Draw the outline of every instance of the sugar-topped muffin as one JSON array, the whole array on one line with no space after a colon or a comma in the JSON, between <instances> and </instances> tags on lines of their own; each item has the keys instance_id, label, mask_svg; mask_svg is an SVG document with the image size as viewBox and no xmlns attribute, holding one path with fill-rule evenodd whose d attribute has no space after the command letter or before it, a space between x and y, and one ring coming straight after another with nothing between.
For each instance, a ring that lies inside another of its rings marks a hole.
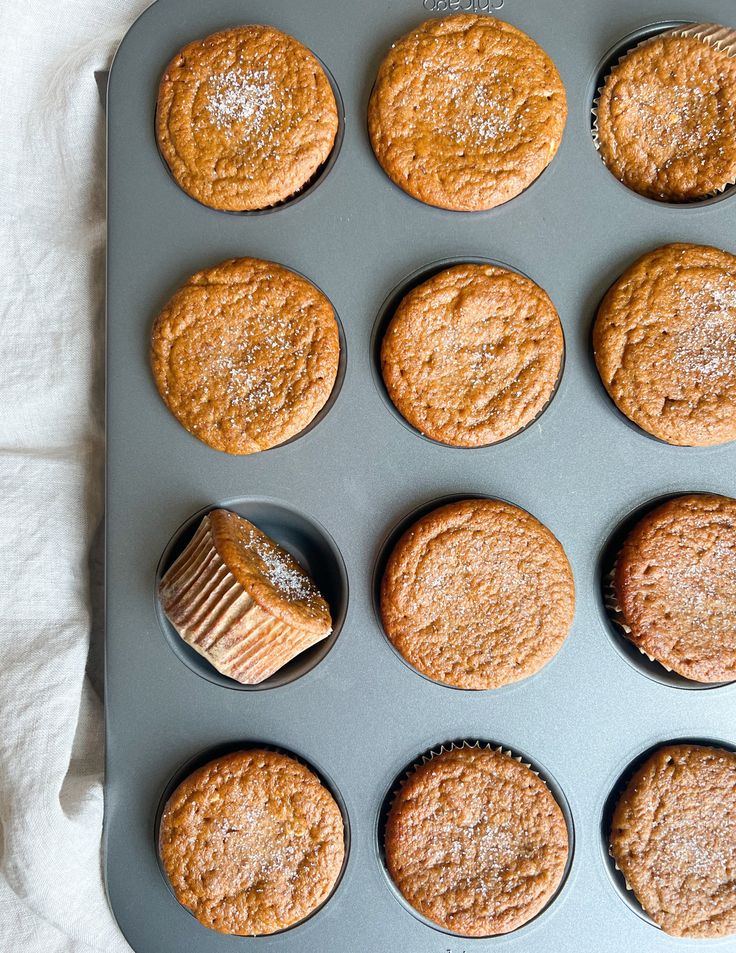
<instances>
[{"instance_id":1,"label":"sugar-topped muffin","mask_svg":"<svg viewBox=\"0 0 736 953\"><path fill-rule=\"evenodd\" d=\"M509 933L530 920L547 905L562 881L569 852L569 838L563 812L546 784L529 767L503 751L474 746L440 751L412 770L400 787L389 810L384 836L386 867L402 895L417 911L444 929L466 936L481 937Z\"/></svg>"},{"instance_id":2,"label":"sugar-topped muffin","mask_svg":"<svg viewBox=\"0 0 736 953\"><path fill-rule=\"evenodd\" d=\"M168 64L160 83L156 116L156 132L160 151L177 182L187 193L204 204L220 210L241 211L261 209L276 205L300 191L324 164L333 148L338 128L338 110L331 85L318 59L296 39L268 25L247 25L225 30L186 45Z\"/></svg>"},{"instance_id":3,"label":"sugar-topped muffin","mask_svg":"<svg viewBox=\"0 0 736 953\"><path fill-rule=\"evenodd\" d=\"M625 271L609 290L599 308L592 335L595 359L603 384L620 411L645 431L673 445L699 446L721 444L736 439L736 256L716 248L682 243L663 246L644 255Z\"/></svg>"},{"instance_id":4,"label":"sugar-topped muffin","mask_svg":"<svg viewBox=\"0 0 736 953\"><path fill-rule=\"evenodd\" d=\"M151 362L156 385L168 409L190 433L215 449L232 454L247 454L268 449L295 437L311 423L330 398L339 368L340 344L337 321L330 300L307 279L278 264L251 258L226 261L193 275L170 299L154 323L151 340Z\"/></svg>"},{"instance_id":5,"label":"sugar-topped muffin","mask_svg":"<svg viewBox=\"0 0 736 953\"><path fill-rule=\"evenodd\" d=\"M393 44L380 67L369 104L368 120L371 142L377 158L387 175L409 194L431 205L453 210L478 211L500 205L519 194L539 176L553 158L561 142L567 114L565 89L554 63L534 40L517 28L493 17L462 14L426 21Z\"/></svg>"},{"instance_id":6,"label":"sugar-topped muffin","mask_svg":"<svg viewBox=\"0 0 736 953\"><path fill-rule=\"evenodd\" d=\"M493 443L517 433L539 416L551 399L561 372L564 348L563 332L557 312L547 293L527 277L495 265L467 263L445 269L409 292L397 307L383 338L381 349L381 371L390 398L403 417L425 436L452 446L475 447Z\"/></svg>"},{"instance_id":7,"label":"sugar-topped muffin","mask_svg":"<svg viewBox=\"0 0 736 953\"><path fill-rule=\"evenodd\" d=\"M288 755L255 747L220 757L195 771L177 787L165 805L159 827L159 857L176 897L204 926L222 933L246 936L268 935L281 931L308 917L328 899L339 877L345 854L345 834L341 810L332 795L311 769Z\"/></svg>"},{"instance_id":8,"label":"sugar-topped muffin","mask_svg":"<svg viewBox=\"0 0 736 953\"><path fill-rule=\"evenodd\" d=\"M597 140L601 156L612 173L629 188L648 197L675 203L703 199L736 181L736 31L706 23L687 30L669 31L641 44L626 54L607 76L597 103Z\"/></svg>"},{"instance_id":9,"label":"sugar-topped muffin","mask_svg":"<svg viewBox=\"0 0 736 953\"><path fill-rule=\"evenodd\" d=\"M526 511L499 500L469 499L439 506L413 524L396 543L385 568L380 591L381 616L386 635L403 658L425 676L448 685L470 689L495 689L532 675L549 662L562 646L574 618L575 596L572 571L562 546L550 531Z\"/></svg>"},{"instance_id":10,"label":"sugar-topped muffin","mask_svg":"<svg viewBox=\"0 0 736 953\"><path fill-rule=\"evenodd\" d=\"M647 914L669 935L696 939L721 937L736 934L736 753L720 748L683 743L661 747L653 753L631 778L614 811L610 836L610 851L628 885Z\"/></svg>"},{"instance_id":11,"label":"sugar-topped muffin","mask_svg":"<svg viewBox=\"0 0 736 953\"><path fill-rule=\"evenodd\" d=\"M701 493L677 496L655 507L640 520L627 536L617 557L612 587L616 619L632 642L647 655L686 678L703 683L736 681L736 500L721 495Z\"/></svg>"}]
</instances>

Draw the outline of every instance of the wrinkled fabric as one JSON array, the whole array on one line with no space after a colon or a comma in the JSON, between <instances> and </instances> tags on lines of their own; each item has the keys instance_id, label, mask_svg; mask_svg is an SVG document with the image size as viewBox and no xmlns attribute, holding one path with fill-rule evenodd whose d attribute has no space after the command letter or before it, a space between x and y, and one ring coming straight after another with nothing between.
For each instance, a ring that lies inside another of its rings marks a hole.
<instances>
[{"instance_id":1,"label":"wrinkled fabric","mask_svg":"<svg viewBox=\"0 0 736 953\"><path fill-rule=\"evenodd\" d=\"M139 0L3 0L0 65L0 257L0 551L3 559L0 580L0 951L31 953L119 953L130 950L114 923L104 892L101 851L103 804L103 717L101 699L100 527L103 502L104 174L104 118L93 73L108 66L117 43L146 3Z\"/></svg>"}]
</instances>

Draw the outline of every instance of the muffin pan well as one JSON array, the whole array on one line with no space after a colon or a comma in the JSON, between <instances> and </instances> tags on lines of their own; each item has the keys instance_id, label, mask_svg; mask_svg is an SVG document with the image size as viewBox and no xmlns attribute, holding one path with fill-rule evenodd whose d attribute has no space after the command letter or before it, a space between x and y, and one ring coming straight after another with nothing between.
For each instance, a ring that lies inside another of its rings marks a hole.
<instances>
[{"instance_id":1,"label":"muffin pan well","mask_svg":"<svg viewBox=\"0 0 736 953\"><path fill-rule=\"evenodd\" d=\"M609 48L602 58L594 76L589 92L591 134L594 147L597 149L596 141L597 135L595 110L598 97L610 72L626 54L630 52L642 43L668 31L683 29L705 20L699 19L669 20L647 24L625 35ZM639 199L655 205L665 205L675 208L691 209L711 205L733 195L736 186L732 185L726 187L722 192L705 198L682 202L670 202L642 195L630 189L612 175L599 155L602 165L620 187ZM697 10L693 7L693 14L697 15Z\"/></svg>"},{"instance_id":2,"label":"muffin pan well","mask_svg":"<svg viewBox=\"0 0 736 953\"><path fill-rule=\"evenodd\" d=\"M411 763L404 766L394 779L381 803L375 826L375 846L391 895L416 919L434 930L447 936L461 937L461 934L454 933L434 923L413 907L400 892L393 880L386 864L384 844L384 832L391 806L404 780L421 764L442 752L467 746L502 750L527 766L542 779L562 811L568 835L568 857L562 878L557 888L544 907L531 919L513 931L514 936L530 932L535 924L547 916L553 906L564 894L574 864L575 844L575 827L570 807L564 792L556 780L537 761L530 758L523 752L509 750L506 746L495 741L474 738L470 739L455 739L438 744L418 755ZM486 943L500 938L498 937L483 938Z\"/></svg>"},{"instance_id":3,"label":"muffin pan well","mask_svg":"<svg viewBox=\"0 0 736 953\"><path fill-rule=\"evenodd\" d=\"M526 278L530 277L509 264L489 258L482 258L474 256L460 256L455 258L432 262L418 269L409 275L394 288L383 303L378 313L371 333L370 348L373 375L376 388L392 415L410 431L423 439L440 446L451 446L424 434L411 424L399 411L390 398L381 370L381 349L384 336L397 309L406 295L419 286L441 272L459 265L466 264L490 265L520 274ZM535 418L514 433L508 436L481 447L450 447L455 450L475 450L499 444L519 436L535 424L548 409L555 397L564 373L565 360L564 335L563 330L563 351L559 374L550 398Z\"/></svg>"},{"instance_id":4,"label":"muffin pan well","mask_svg":"<svg viewBox=\"0 0 736 953\"><path fill-rule=\"evenodd\" d=\"M640 198L609 174L592 144L590 107L606 51L634 32L678 18L736 24L730 0L700 0L696 10L661 0L576 0L554 5L517 0L487 5L459 3L263 0L157 0L133 26L116 54L108 89L107 425L106 882L113 911L135 953L278 951L282 953L477 953L489 949L657 953L700 946L667 938L617 899L601 844L601 808L632 754L683 734L735 743L736 694L732 687L684 692L642 673L602 613L600 557L622 520L649 501L689 489L736 496L736 443L704 449L669 446L625 425L602 387L589 349L590 322L608 286L641 254L671 241L712 244L736 253L736 219L727 200L677 207ZM486 213L453 213L423 205L391 184L373 156L366 129L366 107L378 66L394 39L424 19L468 9L503 18L527 32L554 60L566 86L569 110L564 140L553 162L527 192ZM532 678L500 691L452 691L421 676L397 659L374 616L374 572L387 532L428 501L477 495L509 500L533 514L563 543L576 579L577 611L572 630L557 657ZM575 833L575 855L563 889L542 915L512 935L483 940L452 937L421 921L393 897L377 848L380 807L402 769L447 738L492 738L523 754L564 792ZM186 433L159 399L148 362L150 326L170 293L202 266L247 255L284 263L322 287L341 317L348 361L342 386L321 422L285 445L244 458L213 451ZM292 751L334 780L350 816L350 855L340 884L317 914L277 937L235 938L206 930L175 901L159 871L154 840L157 807L170 780L196 753L241 745L243 740ZM507 261L545 288L561 317L566 341L565 369L554 397L541 417L515 438L471 452L436 444L391 418L375 363L375 320L411 275L419 280L428 264L474 259ZM224 214L193 202L172 180L158 154L154 132L156 93L162 68L183 44L230 25L267 22L297 37L330 67L343 96L344 133L338 159L317 185L271 213ZM275 677L272 690L227 690L214 671L202 671L160 619L154 589L158 563L172 558L194 516L217 505L232 506L304 560L343 625L331 646L324 642Z\"/></svg>"},{"instance_id":5,"label":"muffin pan well","mask_svg":"<svg viewBox=\"0 0 736 953\"><path fill-rule=\"evenodd\" d=\"M245 685L220 673L199 653L180 637L163 611L158 596L158 588L162 577L189 543L205 514L218 506L208 506L200 510L178 529L165 549L156 571L154 594L158 619L165 638L176 656L195 673L221 687L250 691L261 690L286 685L310 671L325 658L336 642L345 621L348 605L348 579L343 559L334 541L324 528L289 506L265 499L247 499L226 502L219 507L234 512L253 523L290 553L312 578L330 607L333 623L330 635L293 659L272 676L255 685Z\"/></svg>"},{"instance_id":6,"label":"muffin pan well","mask_svg":"<svg viewBox=\"0 0 736 953\"><path fill-rule=\"evenodd\" d=\"M265 208L241 211L221 210L218 214L225 214L243 216L262 216L300 202L317 189L320 184L329 173L337 161L343 141L345 129L345 108L340 89L332 73L322 60L316 57L330 84L336 102L338 114L338 126L333 147L327 159L323 162L304 186L290 197L274 205ZM178 185L157 143L157 150L162 163L172 182ZM206 208L210 208L193 196L188 196L194 201Z\"/></svg>"},{"instance_id":7,"label":"muffin pan well","mask_svg":"<svg viewBox=\"0 0 736 953\"><path fill-rule=\"evenodd\" d=\"M733 686L734 682L705 683L694 681L666 667L655 659L651 658L626 637L614 610L612 595L612 575L619 552L627 536L644 517L655 508L671 499L694 491L684 490L677 493L669 494L650 500L638 507L621 521L606 542L601 552L598 567L598 579L601 617L614 646L631 665L644 675L664 685L676 688L694 690L713 690Z\"/></svg>"},{"instance_id":8,"label":"muffin pan well","mask_svg":"<svg viewBox=\"0 0 736 953\"><path fill-rule=\"evenodd\" d=\"M219 758L238 752L246 751L253 748L264 749L288 756L310 770L334 798L342 817L344 832L344 858L340 872L328 897L307 917L292 925L271 935L281 935L295 929L314 917L329 903L339 888L349 862L351 837L350 819L345 802L334 781L321 771L294 752L280 747L251 740L243 740L213 747L196 754L176 770L162 791L155 817L153 844L162 878L173 899L179 904L167 875L160 855L159 842L160 824L168 801L179 785L198 769ZM180 904L181 908L194 919L192 911Z\"/></svg>"}]
</instances>

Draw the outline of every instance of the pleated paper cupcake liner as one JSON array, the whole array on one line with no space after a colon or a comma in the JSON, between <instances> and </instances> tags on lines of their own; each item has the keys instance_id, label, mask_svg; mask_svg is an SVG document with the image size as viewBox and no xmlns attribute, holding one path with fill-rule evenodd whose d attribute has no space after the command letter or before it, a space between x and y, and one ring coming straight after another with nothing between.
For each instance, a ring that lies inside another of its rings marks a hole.
<instances>
[{"instance_id":1,"label":"pleated paper cupcake liner","mask_svg":"<svg viewBox=\"0 0 736 953\"><path fill-rule=\"evenodd\" d=\"M217 551L210 530L209 518L205 515L191 541L162 578L159 588L159 597L165 614L181 638L208 661L220 673L243 684L258 684L278 671L291 660L330 634L305 630L280 620L259 606L230 570Z\"/></svg>"},{"instance_id":2,"label":"pleated paper cupcake liner","mask_svg":"<svg viewBox=\"0 0 736 953\"><path fill-rule=\"evenodd\" d=\"M514 754L511 750L499 745L477 739L463 739L456 741L445 742L423 753L418 760L414 762L397 778L388 800L386 813L390 812L396 799L407 780L421 767L439 756L453 751L466 749L489 750L502 754L516 761L532 771L547 786L546 782L531 764L523 760L523 756Z\"/></svg>"}]
</instances>

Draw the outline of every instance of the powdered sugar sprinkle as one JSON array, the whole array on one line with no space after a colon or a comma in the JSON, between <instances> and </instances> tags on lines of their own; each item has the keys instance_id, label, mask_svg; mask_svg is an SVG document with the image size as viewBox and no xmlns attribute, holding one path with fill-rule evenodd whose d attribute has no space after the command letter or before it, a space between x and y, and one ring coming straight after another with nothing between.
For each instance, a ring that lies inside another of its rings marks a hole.
<instances>
[{"instance_id":1,"label":"powdered sugar sprinkle","mask_svg":"<svg viewBox=\"0 0 736 953\"><path fill-rule=\"evenodd\" d=\"M256 132L263 126L265 115L275 106L275 87L268 70L245 70L237 67L222 73L216 74L210 79L210 90L206 105L207 112L214 123L221 128L227 128L237 122L246 123L251 131Z\"/></svg>"}]
</instances>

